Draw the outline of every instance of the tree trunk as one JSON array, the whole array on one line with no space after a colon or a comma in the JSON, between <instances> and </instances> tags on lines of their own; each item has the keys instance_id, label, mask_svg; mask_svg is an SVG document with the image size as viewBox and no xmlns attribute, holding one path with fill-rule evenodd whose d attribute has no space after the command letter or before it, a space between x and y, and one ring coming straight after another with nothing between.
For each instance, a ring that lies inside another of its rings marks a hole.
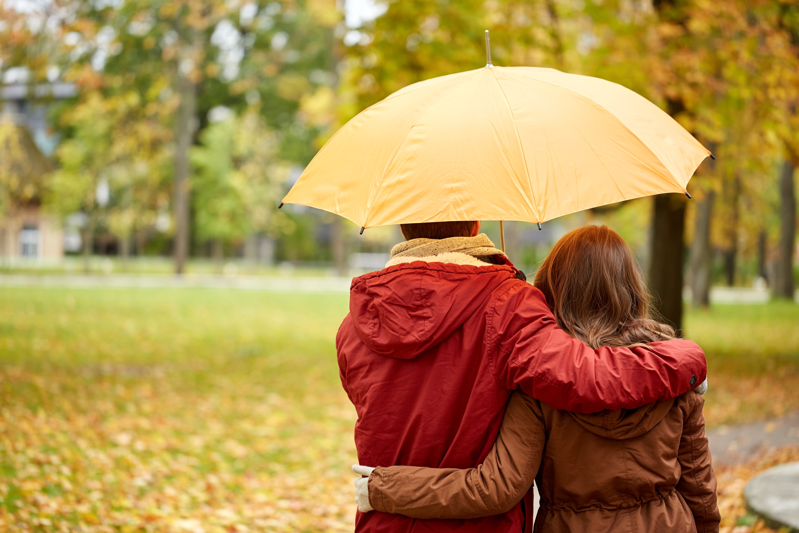
<instances>
[{"instance_id":1,"label":"tree trunk","mask_svg":"<svg viewBox=\"0 0 799 533\"><path fill-rule=\"evenodd\" d=\"M654 205L649 260L649 283L656 308L662 319L671 324L681 335L683 309L682 302L683 277L684 233L686 206L686 198L671 194L654 196Z\"/></svg>"},{"instance_id":2,"label":"tree trunk","mask_svg":"<svg viewBox=\"0 0 799 533\"><path fill-rule=\"evenodd\" d=\"M704 199L697 203L697 210L695 222L694 238L691 247L690 255L692 296L693 304L698 307L705 308L709 307L710 303L709 297L711 281L712 260L711 229L713 206L715 199L715 191L711 190L706 195Z\"/></svg>"},{"instance_id":3,"label":"tree trunk","mask_svg":"<svg viewBox=\"0 0 799 533\"><path fill-rule=\"evenodd\" d=\"M546 7L550 20L550 33L553 43L553 54L557 68L563 70L565 66L563 41L560 29L560 20L557 9L555 4L555 0L546 0Z\"/></svg>"},{"instance_id":4,"label":"tree trunk","mask_svg":"<svg viewBox=\"0 0 799 533\"><path fill-rule=\"evenodd\" d=\"M783 163L780 178L780 195L781 199L780 214L780 228L779 251L775 270L774 295L779 298L794 299L795 287L793 269L793 262L796 234L796 211L797 207L794 180L795 164L787 158Z\"/></svg>"},{"instance_id":5,"label":"tree trunk","mask_svg":"<svg viewBox=\"0 0 799 533\"><path fill-rule=\"evenodd\" d=\"M144 255L144 251L146 244L146 234L144 229L139 229L135 231L136 255L140 257Z\"/></svg>"},{"instance_id":6,"label":"tree trunk","mask_svg":"<svg viewBox=\"0 0 799 533\"><path fill-rule=\"evenodd\" d=\"M734 287L735 282L737 247L733 245L722 251L723 264L725 283L728 287Z\"/></svg>"},{"instance_id":7,"label":"tree trunk","mask_svg":"<svg viewBox=\"0 0 799 533\"><path fill-rule=\"evenodd\" d=\"M725 200L732 210L730 216L726 230L727 246L723 253L723 259L726 284L731 287L735 285L737 266L738 236L740 213L739 207L740 203L741 183L739 174L735 174L732 181L726 184L725 189Z\"/></svg>"},{"instance_id":8,"label":"tree trunk","mask_svg":"<svg viewBox=\"0 0 799 533\"><path fill-rule=\"evenodd\" d=\"M123 267L127 270L129 263L131 248L131 236L132 235L128 234L120 238L119 242L120 248L120 255L122 262Z\"/></svg>"},{"instance_id":9,"label":"tree trunk","mask_svg":"<svg viewBox=\"0 0 799 533\"><path fill-rule=\"evenodd\" d=\"M765 228L758 233L757 256L757 275L764 280L768 280L766 265L767 243L767 234Z\"/></svg>"},{"instance_id":10,"label":"tree trunk","mask_svg":"<svg viewBox=\"0 0 799 533\"><path fill-rule=\"evenodd\" d=\"M333 220L331 230L331 240L332 252L337 275L344 278L348 272L348 267L347 250L344 233L343 220L337 216Z\"/></svg>"},{"instance_id":11,"label":"tree trunk","mask_svg":"<svg viewBox=\"0 0 799 533\"><path fill-rule=\"evenodd\" d=\"M211 253L215 271L218 273L222 273L222 268L224 256L224 245L221 239L214 239L211 243Z\"/></svg>"},{"instance_id":12,"label":"tree trunk","mask_svg":"<svg viewBox=\"0 0 799 533\"><path fill-rule=\"evenodd\" d=\"M197 85L187 78L178 67L177 86L180 102L176 115L175 128L175 161L174 202L176 227L174 245L175 273L180 275L184 272L189 246L189 208L190 170L189 151L194 136Z\"/></svg>"},{"instance_id":13,"label":"tree trunk","mask_svg":"<svg viewBox=\"0 0 799 533\"><path fill-rule=\"evenodd\" d=\"M83 267L84 273L88 274L90 271L90 260L93 249L95 228L96 224L96 217L94 213L88 213L87 218L86 227L83 232L82 238L83 240L82 245Z\"/></svg>"}]
</instances>

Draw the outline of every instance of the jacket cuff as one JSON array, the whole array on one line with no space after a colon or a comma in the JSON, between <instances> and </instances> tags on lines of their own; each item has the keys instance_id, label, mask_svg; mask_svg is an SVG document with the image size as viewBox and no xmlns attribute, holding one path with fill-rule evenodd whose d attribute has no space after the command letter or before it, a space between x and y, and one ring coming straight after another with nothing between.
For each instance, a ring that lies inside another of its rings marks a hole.
<instances>
[{"instance_id":1,"label":"jacket cuff","mask_svg":"<svg viewBox=\"0 0 799 533\"><path fill-rule=\"evenodd\" d=\"M382 512L391 512L391 510L387 509L384 500L383 496L385 485L385 476L389 474L381 467L376 467L370 475L367 486L370 504L375 511Z\"/></svg>"}]
</instances>

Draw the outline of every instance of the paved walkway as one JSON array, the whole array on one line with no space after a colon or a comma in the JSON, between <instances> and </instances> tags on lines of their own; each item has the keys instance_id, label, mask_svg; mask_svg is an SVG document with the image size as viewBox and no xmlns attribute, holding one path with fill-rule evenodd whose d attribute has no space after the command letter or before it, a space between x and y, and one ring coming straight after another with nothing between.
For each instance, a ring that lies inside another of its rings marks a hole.
<instances>
[{"instance_id":1,"label":"paved walkway","mask_svg":"<svg viewBox=\"0 0 799 533\"><path fill-rule=\"evenodd\" d=\"M745 487L744 494L747 506L752 512L764 518L768 526L774 528L787 528L791 531L799 531L799 461L774 467L751 479Z\"/></svg>"},{"instance_id":2,"label":"paved walkway","mask_svg":"<svg viewBox=\"0 0 799 533\"><path fill-rule=\"evenodd\" d=\"M732 465L744 462L765 451L792 445L799 445L799 411L776 420L740 425L718 427L708 431L708 437L714 465Z\"/></svg>"}]
</instances>

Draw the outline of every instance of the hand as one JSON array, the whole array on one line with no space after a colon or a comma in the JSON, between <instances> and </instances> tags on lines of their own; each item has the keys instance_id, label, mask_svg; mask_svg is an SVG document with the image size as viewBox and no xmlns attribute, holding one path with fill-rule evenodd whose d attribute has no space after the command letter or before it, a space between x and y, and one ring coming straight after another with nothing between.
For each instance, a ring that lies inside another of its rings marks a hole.
<instances>
[{"instance_id":1,"label":"hand","mask_svg":"<svg viewBox=\"0 0 799 533\"><path fill-rule=\"evenodd\" d=\"M361 476L367 476L365 477L360 477L355 480L355 500L357 503L359 510L364 513L374 510L369 500L368 483L369 477L374 470L373 467L358 465L352 465L352 471Z\"/></svg>"},{"instance_id":2,"label":"hand","mask_svg":"<svg viewBox=\"0 0 799 533\"><path fill-rule=\"evenodd\" d=\"M705 395L708 389L708 382L707 377L701 384L693 389L695 392L701 395Z\"/></svg>"}]
</instances>

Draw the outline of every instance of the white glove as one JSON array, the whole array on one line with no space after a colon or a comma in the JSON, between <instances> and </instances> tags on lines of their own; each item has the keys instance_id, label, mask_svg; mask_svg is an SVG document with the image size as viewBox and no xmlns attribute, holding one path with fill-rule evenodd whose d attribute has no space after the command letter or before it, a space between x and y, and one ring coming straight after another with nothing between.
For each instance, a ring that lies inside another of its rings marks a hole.
<instances>
[{"instance_id":1,"label":"white glove","mask_svg":"<svg viewBox=\"0 0 799 533\"><path fill-rule=\"evenodd\" d=\"M358 465L352 465L352 471L356 474L367 477L360 477L355 480L355 500L357 503L359 510L364 513L369 512L374 510L369 500L369 496L368 485L369 477L374 470L373 467Z\"/></svg>"}]
</instances>

